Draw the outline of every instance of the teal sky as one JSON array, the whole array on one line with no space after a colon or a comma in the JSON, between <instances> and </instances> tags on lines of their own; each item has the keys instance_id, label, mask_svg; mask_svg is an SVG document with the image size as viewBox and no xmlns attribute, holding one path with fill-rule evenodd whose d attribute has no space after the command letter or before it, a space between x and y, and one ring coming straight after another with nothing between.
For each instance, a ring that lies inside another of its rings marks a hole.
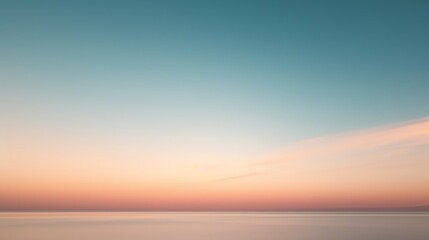
<instances>
[{"instance_id":1,"label":"teal sky","mask_svg":"<svg viewBox=\"0 0 429 240\"><path fill-rule=\"evenodd\" d=\"M19 125L49 133L110 142L124 145L147 144L154 148L167 144L167 149L191 149L200 148L226 152L230 156L256 153L277 148L302 139L423 118L429 116L429 2L425 1L0 1L0 92L2 104L1 118L10 122L3 126Z\"/></svg>"},{"instance_id":2,"label":"teal sky","mask_svg":"<svg viewBox=\"0 0 429 240\"><path fill-rule=\"evenodd\" d=\"M90 1L0 0L0 211L88 210L169 211L350 209L427 209L429 196L429 59L429 1L179 1Z\"/></svg>"}]
</instances>

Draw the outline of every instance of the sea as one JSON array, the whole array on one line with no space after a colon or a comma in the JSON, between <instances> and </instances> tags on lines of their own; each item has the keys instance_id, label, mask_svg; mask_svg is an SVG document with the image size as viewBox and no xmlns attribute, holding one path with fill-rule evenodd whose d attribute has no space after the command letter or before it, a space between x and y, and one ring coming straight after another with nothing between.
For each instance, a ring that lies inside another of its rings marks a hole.
<instances>
[{"instance_id":1,"label":"sea","mask_svg":"<svg viewBox=\"0 0 429 240\"><path fill-rule=\"evenodd\" d=\"M300 212L30 212L1 212L0 217L0 240L7 240L429 240L429 213L390 213Z\"/></svg>"}]
</instances>

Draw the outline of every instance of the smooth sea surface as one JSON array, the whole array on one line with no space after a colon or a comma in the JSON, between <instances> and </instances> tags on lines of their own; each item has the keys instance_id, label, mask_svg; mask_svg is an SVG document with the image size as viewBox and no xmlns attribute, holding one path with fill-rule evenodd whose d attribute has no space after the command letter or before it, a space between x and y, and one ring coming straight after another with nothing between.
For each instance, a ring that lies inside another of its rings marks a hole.
<instances>
[{"instance_id":1,"label":"smooth sea surface","mask_svg":"<svg viewBox=\"0 0 429 240\"><path fill-rule=\"evenodd\" d=\"M161 240L204 240L208 239L231 240L281 240L407 240L429 240L429 213L307 213L285 212L215 212L203 213L179 212L82 212L68 213L63 212L59 213L0 213L0 240L111 240L115 239L124 240Z\"/></svg>"}]
</instances>

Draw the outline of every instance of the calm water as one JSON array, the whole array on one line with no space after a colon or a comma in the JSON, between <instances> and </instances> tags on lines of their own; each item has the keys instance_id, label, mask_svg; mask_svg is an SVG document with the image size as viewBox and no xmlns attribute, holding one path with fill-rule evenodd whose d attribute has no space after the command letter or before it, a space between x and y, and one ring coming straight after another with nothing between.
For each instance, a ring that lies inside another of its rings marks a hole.
<instances>
[{"instance_id":1,"label":"calm water","mask_svg":"<svg viewBox=\"0 0 429 240\"><path fill-rule=\"evenodd\" d=\"M153 240L163 239L186 240L204 240L208 239L233 240L255 239L266 240L343 240L429 240L429 214L425 213L415 214L407 213L363 213L357 214L335 213L0 213L0 239L5 240L99 240L119 239L124 240L144 239Z\"/></svg>"}]
</instances>

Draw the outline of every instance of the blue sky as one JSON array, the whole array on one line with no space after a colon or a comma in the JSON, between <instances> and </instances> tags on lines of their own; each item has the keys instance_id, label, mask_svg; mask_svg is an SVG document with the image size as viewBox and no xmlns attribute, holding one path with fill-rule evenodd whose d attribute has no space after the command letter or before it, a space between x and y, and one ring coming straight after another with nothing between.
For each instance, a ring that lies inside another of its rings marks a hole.
<instances>
[{"instance_id":1,"label":"blue sky","mask_svg":"<svg viewBox=\"0 0 429 240\"><path fill-rule=\"evenodd\" d=\"M52 132L75 132L94 137L116 137L124 140L126 144L141 141L153 144L167 141L216 146L234 151L264 151L306 138L423 118L429 114L428 17L429 4L423 1L265 1L3 1L0 5L0 43L1 81L5 106L14 111L30 124Z\"/></svg>"},{"instance_id":2,"label":"blue sky","mask_svg":"<svg viewBox=\"0 0 429 240\"><path fill-rule=\"evenodd\" d=\"M0 1L0 210L264 210L403 207L428 205L429 81L429 1L43 1Z\"/></svg>"}]
</instances>

